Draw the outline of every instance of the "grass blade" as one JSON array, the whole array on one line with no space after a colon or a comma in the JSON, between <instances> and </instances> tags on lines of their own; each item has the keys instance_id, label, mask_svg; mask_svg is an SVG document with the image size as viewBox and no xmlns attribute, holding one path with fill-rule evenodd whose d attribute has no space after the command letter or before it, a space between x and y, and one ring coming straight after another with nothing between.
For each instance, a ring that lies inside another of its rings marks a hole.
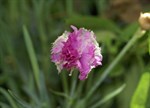
<instances>
[{"instance_id":1,"label":"grass blade","mask_svg":"<svg viewBox=\"0 0 150 108\"><path fill-rule=\"evenodd\" d=\"M121 91L125 88L125 84L123 84L123 85L114 91L107 95L101 100L94 104L91 108L95 108L98 107L103 104L117 95L121 92L123 92Z\"/></svg>"},{"instance_id":2,"label":"grass blade","mask_svg":"<svg viewBox=\"0 0 150 108\"><path fill-rule=\"evenodd\" d=\"M10 93L6 92L3 88L0 88L0 92L7 98L12 107L13 108L19 108L15 102L9 94Z\"/></svg>"},{"instance_id":3,"label":"grass blade","mask_svg":"<svg viewBox=\"0 0 150 108\"><path fill-rule=\"evenodd\" d=\"M49 89L51 93L52 93L56 95L64 97L69 99L69 96L67 94L56 91L55 91L51 89Z\"/></svg>"},{"instance_id":4,"label":"grass blade","mask_svg":"<svg viewBox=\"0 0 150 108\"><path fill-rule=\"evenodd\" d=\"M8 91L15 100L24 108L31 108L27 103L18 97L13 93L9 90Z\"/></svg>"},{"instance_id":5,"label":"grass blade","mask_svg":"<svg viewBox=\"0 0 150 108\"><path fill-rule=\"evenodd\" d=\"M3 108L11 108L8 104L0 102L0 107Z\"/></svg>"},{"instance_id":6,"label":"grass blade","mask_svg":"<svg viewBox=\"0 0 150 108\"><path fill-rule=\"evenodd\" d=\"M23 26L23 30L25 43L26 45L30 60L33 70L33 72L35 79L37 85L39 90L40 90L40 86L39 75L40 70L38 64L38 63L35 52L34 50L32 41L28 32L26 26Z\"/></svg>"}]
</instances>

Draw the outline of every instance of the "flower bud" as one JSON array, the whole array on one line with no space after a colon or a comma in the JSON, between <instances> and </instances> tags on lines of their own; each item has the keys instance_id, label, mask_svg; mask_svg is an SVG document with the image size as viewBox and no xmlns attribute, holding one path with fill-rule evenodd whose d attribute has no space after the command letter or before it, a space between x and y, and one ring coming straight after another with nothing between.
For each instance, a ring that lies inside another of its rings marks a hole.
<instances>
[{"instance_id":1,"label":"flower bud","mask_svg":"<svg viewBox=\"0 0 150 108\"><path fill-rule=\"evenodd\" d=\"M139 16L139 21L140 25L143 30L150 30L150 13L141 13L140 18Z\"/></svg>"}]
</instances>

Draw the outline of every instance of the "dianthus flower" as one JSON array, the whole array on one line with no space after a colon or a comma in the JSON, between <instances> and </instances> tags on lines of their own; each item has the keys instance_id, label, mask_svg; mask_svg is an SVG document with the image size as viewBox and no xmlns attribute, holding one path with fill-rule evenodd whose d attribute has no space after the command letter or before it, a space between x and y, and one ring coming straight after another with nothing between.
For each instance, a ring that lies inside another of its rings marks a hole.
<instances>
[{"instance_id":1,"label":"dianthus flower","mask_svg":"<svg viewBox=\"0 0 150 108\"><path fill-rule=\"evenodd\" d=\"M74 68L78 70L79 70L80 74L79 75L79 79L82 80L86 79L88 75L91 70L92 69L99 65L102 65L102 60L101 49L98 44L96 40L96 37L93 32L83 28L80 28L79 31L76 27L72 26L71 27L73 30L73 32L69 32L65 31L61 36L57 38L53 45L51 53L51 60L56 64L58 71L59 74L63 68L71 72Z\"/></svg>"}]
</instances>

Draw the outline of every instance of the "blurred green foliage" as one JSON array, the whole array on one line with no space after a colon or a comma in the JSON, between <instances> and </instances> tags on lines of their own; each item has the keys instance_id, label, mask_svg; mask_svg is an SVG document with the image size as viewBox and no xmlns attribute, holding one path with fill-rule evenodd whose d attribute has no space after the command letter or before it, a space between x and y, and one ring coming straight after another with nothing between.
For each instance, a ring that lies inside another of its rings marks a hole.
<instances>
[{"instance_id":1,"label":"blurred green foliage","mask_svg":"<svg viewBox=\"0 0 150 108\"><path fill-rule=\"evenodd\" d=\"M77 108L89 108L93 107L102 108L129 108L132 96L138 84L140 76L146 71L150 72L150 57L148 51L150 51L150 40L150 35L147 33L139 39L123 57L111 72L102 82L102 84L90 95L89 92L101 77L107 68L114 60L128 42L139 27L137 21L127 24L123 24L119 20L102 17L102 15L109 6L108 1L106 0L82 0L84 1L76 0L11 0L0 0L0 107L5 108ZM84 27L95 32L97 40L102 48L103 60L103 66L100 68L93 69L86 81L79 81L77 78L77 72L73 73L72 77L68 77L68 72L64 71L58 76L55 65L50 61L50 50L55 39L64 31L69 28L70 25L74 25L78 27ZM149 97L146 102L148 108L150 106ZM87 95L90 96L86 101L82 101Z\"/></svg>"},{"instance_id":2,"label":"blurred green foliage","mask_svg":"<svg viewBox=\"0 0 150 108\"><path fill-rule=\"evenodd\" d=\"M150 83L149 85L150 77L150 73L149 72L145 72L144 74L143 72L142 78L141 78L138 86L132 98L131 104L130 107L133 108L145 108L146 106L146 102L148 98L148 92L150 88Z\"/></svg>"}]
</instances>

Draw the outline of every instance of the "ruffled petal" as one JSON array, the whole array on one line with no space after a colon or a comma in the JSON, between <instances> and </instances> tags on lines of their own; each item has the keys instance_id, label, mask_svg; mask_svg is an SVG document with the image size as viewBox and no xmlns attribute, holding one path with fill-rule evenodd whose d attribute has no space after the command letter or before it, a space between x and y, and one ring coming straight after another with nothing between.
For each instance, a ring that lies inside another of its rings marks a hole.
<instances>
[{"instance_id":1,"label":"ruffled petal","mask_svg":"<svg viewBox=\"0 0 150 108\"><path fill-rule=\"evenodd\" d=\"M75 68L79 70L80 74L79 75L79 79L81 80L85 80L92 69L99 65L102 65L102 60L101 49L98 44L96 40L96 37L92 31L87 30L83 28L78 29L74 26L70 26L73 30L73 32L69 33L70 32L66 32L61 36L53 43L52 54L51 58L52 60L56 65L59 72L63 69L71 70Z\"/></svg>"}]
</instances>

